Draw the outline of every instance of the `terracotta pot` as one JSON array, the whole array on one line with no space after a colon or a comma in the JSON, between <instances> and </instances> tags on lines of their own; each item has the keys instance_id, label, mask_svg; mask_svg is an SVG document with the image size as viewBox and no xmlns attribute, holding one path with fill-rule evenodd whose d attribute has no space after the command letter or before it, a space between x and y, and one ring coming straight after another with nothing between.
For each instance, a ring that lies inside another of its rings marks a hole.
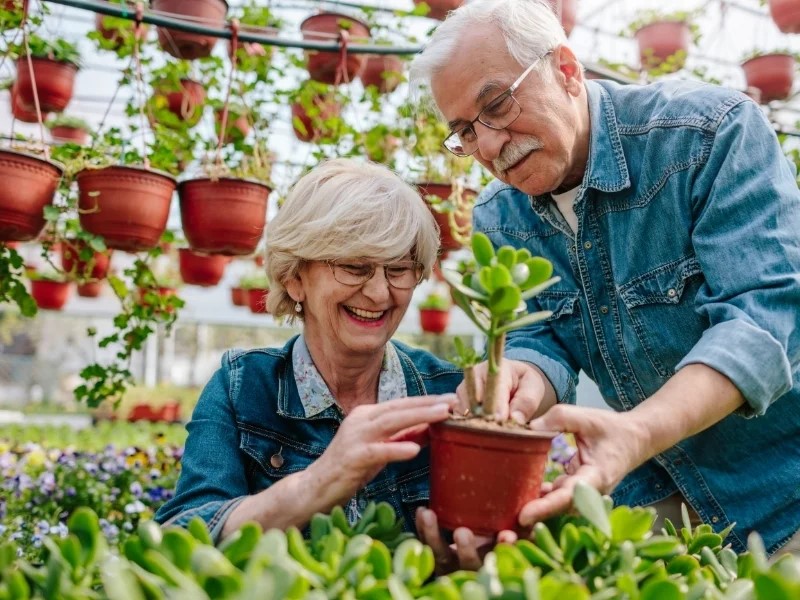
<instances>
[{"instance_id":1,"label":"terracotta pot","mask_svg":"<svg viewBox=\"0 0 800 600\"><path fill-rule=\"evenodd\" d=\"M28 0L3 0L3 6L5 10L9 11L13 11L21 9L27 11L28 4Z\"/></svg>"},{"instance_id":2,"label":"terracotta pot","mask_svg":"<svg viewBox=\"0 0 800 600\"><path fill-rule=\"evenodd\" d=\"M747 86L756 88L760 91L762 103L767 103L773 100L784 100L790 96L792 89L794 77L795 61L793 56L786 54L769 54L756 57L746 61L742 64Z\"/></svg>"},{"instance_id":3,"label":"terracotta pot","mask_svg":"<svg viewBox=\"0 0 800 600\"><path fill-rule=\"evenodd\" d=\"M577 0L548 0L553 9L554 13L558 16L566 34L568 37L570 35L576 23L577 7Z\"/></svg>"},{"instance_id":4,"label":"terracotta pot","mask_svg":"<svg viewBox=\"0 0 800 600\"><path fill-rule=\"evenodd\" d=\"M154 412L148 404L136 404L131 409L128 416L128 421L133 422L145 420L146 421L152 421L156 420L155 417Z\"/></svg>"},{"instance_id":5,"label":"terracotta pot","mask_svg":"<svg viewBox=\"0 0 800 600\"><path fill-rule=\"evenodd\" d=\"M267 200L271 190L267 185L254 181L231 178L222 178L215 180L208 178L200 178L181 182L178 188L183 231L191 248L198 252L231 255L249 255L256 249L266 223Z\"/></svg>"},{"instance_id":6,"label":"terracotta pot","mask_svg":"<svg viewBox=\"0 0 800 600\"><path fill-rule=\"evenodd\" d=\"M80 145L85 145L89 139L88 131L78 127L60 126L56 126L49 130L54 141L70 142L74 142Z\"/></svg>"},{"instance_id":7,"label":"terracotta pot","mask_svg":"<svg viewBox=\"0 0 800 600\"><path fill-rule=\"evenodd\" d=\"M445 311L436 309L420 309L420 325L422 330L428 333L441 334L445 332L449 323L450 315L449 311Z\"/></svg>"},{"instance_id":8,"label":"terracotta pot","mask_svg":"<svg viewBox=\"0 0 800 600\"><path fill-rule=\"evenodd\" d=\"M62 112L69 103L73 95L75 76L78 70L77 66L71 63L33 57L31 57L41 112ZM27 106L35 108L33 84L26 57L17 60L17 71L16 90L20 100Z\"/></svg>"},{"instance_id":9,"label":"terracotta pot","mask_svg":"<svg viewBox=\"0 0 800 600\"><path fill-rule=\"evenodd\" d=\"M155 87L155 95L166 97L167 109L182 121L191 127L197 124L201 119L206 98L205 88L199 83L190 79L180 79L180 89L175 90L173 84L161 84L167 89L159 89L159 83Z\"/></svg>"},{"instance_id":10,"label":"terracotta pot","mask_svg":"<svg viewBox=\"0 0 800 600\"><path fill-rule=\"evenodd\" d=\"M181 408L179 403L175 402L166 402L158 412L157 415L161 421L168 422L175 422L180 420Z\"/></svg>"},{"instance_id":11,"label":"terracotta pot","mask_svg":"<svg viewBox=\"0 0 800 600\"><path fill-rule=\"evenodd\" d=\"M44 227L45 221L43 214L44 207L51 204L63 170L59 165L35 156L8 150L0 150L0 241L26 241L36 238Z\"/></svg>"},{"instance_id":12,"label":"terracotta pot","mask_svg":"<svg viewBox=\"0 0 800 600\"><path fill-rule=\"evenodd\" d=\"M38 123L39 121L35 108L27 105L22 101L16 91L16 81L12 86L10 92L10 97L11 111L14 118L23 122L30 123ZM42 121L46 120L49 113L43 112L42 115Z\"/></svg>"},{"instance_id":13,"label":"terracotta pot","mask_svg":"<svg viewBox=\"0 0 800 600\"><path fill-rule=\"evenodd\" d=\"M449 421L430 425L430 451L431 461L430 484L430 506L437 514L440 526L452 530L458 527L469 527L476 535L493 535L502 530L518 530L517 518L522 507L539 496L551 441L556 434L517 430L500 431L474 428L465 424Z\"/></svg>"},{"instance_id":14,"label":"terracotta pot","mask_svg":"<svg viewBox=\"0 0 800 600\"><path fill-rule=\"evenodd\" d=\"M457 9L464 3L464 0L414 0L414 4L418 5L424 2L428 5L430 9L426 16L433 19L443 20L449 11Z\"/></svg>"},{"instance_id":15,"label":"terracotta pot","mask_svg":"<svg viewBox=\"0 0 800 600\"><path fill-rule=\"evenodd\" d=\"M42 280L31 280L31 295L40 309L53 310L61 310L69 298L70 292L70 282L65 282Z\"/></svg>"},{"instance_id":16,"label":"terracotta pot","mask_svg":"<svg viewBox=\"0 0 800 600\"><path fill-rule=\"evenodd\" d=\"M153 10L172 14L178 18L183 17L190 17L191 21L199 25L220 29L224 29L228 6L225 0L151 0L151 6ZM157 26L159 46L174 57L190 60L210 56L217 39L213 36L188 32Z\"/></svg>"},{"instance_id":17,"label":"terracotta pot","mask_svg":"<svg viewBox=\"0 0 800 600\"><path fill-rule=\"evenodd\" d=\"M782 33L800 33L800 4L795 0L769 0L769 10L773 20Z\"/></svg>"},{"instance_id":18,"label":"terracotta pot","mask_svg":"<svg viewBox=\"0 0 800 600\"><path fill-rule=\"evenodd\" d=\"M247 294L247 303L251 312L259 314L268 314L267 304L267 298L269 293L269 289L254 288L246 290Z\"/></svg>"},{"instance_id":19,"label":"terracotta pot","mask_svg":"<svg viewBox=\"0 0 800 600\"><path fill-rule=\"evenodd\" d=\"M234 306L248 306L248 301L247 292L244 288L238 287L231 287L231 301Z\"/></svg>"},{"instance_id":20,"label":"terracotta pot","mask_svg":"<svg viewBox=\"0 0 800 600\"><path fill-rule=\"evenodd\" d=\"M133 21L117 19L114 23L114 26L106 26L106 17L113 19L114 17L100 13L95 13L95 28L101 35L105 39L113 42L113 49L119 49L125 42L125 34L129 32L132 36L135 25ZM148 28L148 24L142 23L139 30L139 39L142 40L146 39Z\"/></svg>"},{"instance_id":21,"label":"terracotta pot","mask_svg":"<svg viewBox=\"0 0 800 600\"><path fill-rule=\"evenodd\" d=\"M195 252L187 248L181 248L179 251L179 266L181 277L185 284L204 286L212 286L217 285L224 275L225 268L230 261L230 257L221 255L208 254Z\"/></svg>"},{"instance_id":22,"label":"terracotta pot","mask_svg":"<svg viewBox=\"0 0 800 600\"><path fill-rule=\"evenodd\" d=\"M325 96L316 96L312 101L313 105L317 107L320 112L316 115L310 115L301 102L296 102L291 105L293 128L295 135L300 141L311 142L326 137L330 133L325 129L324 120L340 116L342 106L332 98ZM295 121L299 121L300 127L298 125Z\"/></svg>"},{"instance_id":23,"label":"terracotta pot","mask_svg":"<svg viewBox=\"0 0 800 600\"><path fill-rule=\"evenodd\" d=\"M336 41L341 31L345 31L348 36L348 44L362 44L369 40L369 29L366 23L349 16L332 12L323 12L308 17L299 25L304 40L332 43ZM355 54L347 52L345 61L341 61L340 52L306 51L307 61L307 66L311 79L330 84L346 83L356 78L364 66L365 60L364 55ZM343 28L342 23L350 25Z\"/></svg>"},{"instance_id":24,"label":"terracotta pot","mask_svg":"<svg viewBox=\"0 0 800 600\"><path fill-rule=\"evenodd\" d=\"M689 25L682 21L662 21L649 24L637 30L634 36L639 46L641 68L650 69L662 66L664 62L671 58L673 70L677 70L683 66L691 40ZM683 52L681 56L676 56L679 52Z\"/></svg>"},{"instance_id":25,"label":"terracotta pot","mask_svg":"<svg viewBox=\"0 0 800 600\"><path fill-rule=\"evenodd\" d=\"M462 244L454 238L450 225L449 214L437 212L429 203L428 205L440 229L441 250L444 251L456 250L461 248ZM446 201L452 193L452 186L449 184L419 183L417 187L423 198L429 195L436 196ZM466 230L470 225L470 216L460 215L455 216L457 228ZM470 198L475 196L476 192L469 190L464 190L464 195Z\"/></svg>"},{"instance_id":26,"label":"terracotta pot","mask_svg":"<svg viewBox=\"0 0 800 600\"><path fill-rule=\"evenodd\" d=\"M59 245L62 267L66 273L70 273L79 278L100 280L105 278L108 272L112 250L105 253L94 252L92 257L88 262L79 258L87 244L81 240L77 239L73 239Z\"/></svg>"},{"instance_id":27,"label":"terracotta pot","mask_svg":"<svg viewBox=\"0 0 800 600\"><path fill-rule=\"evenodd\" d=\"M265 257L263 253L263 251L261 251L254 255L253 259L256 266L261 267L265 266Z\"/></svg>"},{"instance_id":28,"label":"terracotta pot","mask_svg":"<svg viewBox=\"0 0 800 600\"><path fill-rule=\"evenodd\" d=\"M247 114L238 114L229 110L227 120L225 136L222 142L226 144L244 140L250 131L251 127ZM220 136L222 124L223 109L215 109L215 129L217 136Z\"/></svg>"},{"instance_id":29,"label":"terracotta pot","mask_svg":"<svg viewBox=\"0 0 800 600\"><path fill-rule=\"evenodd\" d=\"M84 230L103 237L109 248L133 252L151 249L157 245L166 227L172 195L176 188L176 180L166 173L138 167L114 166L100 169L84 169L76 175L79 191L80 223Z\"/></svg>"},{"instance_id":30,"label":"terracotta pot","mask_svg":"<svg viewBox=\"0 0 800 600\"><path fill-rule=\"evenodd\" d=\"M76 289L79 296L83 297L94 298L101 296L103 291L104 285L104 281L96 281L94 282L90 282L77 285Z\"/></svg>"},{"instance_id":31,"label":"terracotta pot","mask_svg":"<svg viewBox=\"0 0 800 600\"><path fill-rule=\"evenodd\" d=\"M362 82L365 87L371 85L376 87L380 93L388 93L394 91L403 80L403 62L397 55L368 55L366 59L364 68L360 76Z\"/></svg>"}]
</instances>

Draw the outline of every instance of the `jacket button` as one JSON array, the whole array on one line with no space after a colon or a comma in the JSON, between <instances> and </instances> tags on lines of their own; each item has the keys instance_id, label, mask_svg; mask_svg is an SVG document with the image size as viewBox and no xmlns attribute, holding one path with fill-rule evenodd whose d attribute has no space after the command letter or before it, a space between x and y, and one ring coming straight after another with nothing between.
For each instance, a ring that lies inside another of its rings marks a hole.
<instances>
[{"instance_id":1,"label":"jacket button","mask_svg":"<svg viewBox=\"0 0 800 600\"><path fill-rule=\"evenodd\" d=\"M717 523L719 521L719 517L715 515L711 517L712 524L713 523Z\"/></svg>"},{"instance_id":2,"label":"jacket button","mask_svg":"<svg viewBox=\"0 0 800 600\"><path fill-rule=\"evenodd\" d=\"M587 250L591 249L592 247L592 242L590 241L586 241L584 244L584 248Z\"/></svg>"},{"instance_id":3,"label":"jacket button","mask_svg":"<svg viewBox=\"0 0 800 600\"><path fill-rule=\"evenodd\" d=\"M677 294L676 290L674 288L670 288L667 292L668 297L675 297Z\"/></svg>"},{"instance_id":4,"label":"jacket button","mask_svg":"<svg viewBox=\"0 0 800 600\"><path fill-rule=\"evenodd\" d=\"M599 310L603 314L608 314L609 310L608 306L604 305L602 305Z\"/></svg>"},{"instance_id":5,"label":"jacket button","mask_svg":"<svg viewBox=\"0 0 800 600\"><path fill-rule=\"evenodd\" d=\"M270 461L271 466L276 469L280 469L284 463L284 459L280 453L276 453L271 456Z\"/></svg>"}]
</instances>

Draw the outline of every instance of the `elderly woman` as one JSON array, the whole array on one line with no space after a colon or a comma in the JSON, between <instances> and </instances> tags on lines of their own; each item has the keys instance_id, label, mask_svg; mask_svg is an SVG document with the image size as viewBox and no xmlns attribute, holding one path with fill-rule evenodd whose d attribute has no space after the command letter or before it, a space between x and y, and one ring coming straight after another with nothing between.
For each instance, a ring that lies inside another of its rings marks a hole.
<instances>
[{"instance_id":1,"label":"elderly woman","mask_svg":"<svg viewBox=\"0 0 800 600\"><path fill-rule=\"evenodd\" d=\"M263 528L305 526L315 512L327 512L336 505L343 505L352 522L369 501L388 501L412 531L416 509L428 501L428 456L408 435L446 418L455 397L437 395L454 391L462 378L460 370L426 352L390 341L408 308L415 288L430 272L438 251L438 231L432 216L417 192L384 167L341 159L324 162L297 182L275 219L268 225L266 263L272 285L267 305L274 316L301 319L304 333L291 339L284 347L229 351L201 395L188 428L189 433L176 495L157 512L157 521L183 525L197 515L206 521L216 542L247 521L257 521Z\"/></svg>"}]
</instances>

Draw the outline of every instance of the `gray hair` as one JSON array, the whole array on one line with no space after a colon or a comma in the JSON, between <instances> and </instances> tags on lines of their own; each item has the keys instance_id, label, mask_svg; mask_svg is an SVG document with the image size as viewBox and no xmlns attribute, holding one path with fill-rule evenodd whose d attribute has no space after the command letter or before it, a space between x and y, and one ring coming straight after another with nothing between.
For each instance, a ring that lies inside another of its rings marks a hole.
<instances>
[{"instance_id":1,"label":"gray hair","mask_svg":"<svg viewBox=\"0 0 800 600\"><path fill-rule=\"evenodd\" d=\"M304 261L329 260L346 257L368 257L381 262L401 257L410 252L415 260L423 264L425 277L429 276L439 250L439 229L430 210L416 189L407 184L388 168L371 162L340 158L322 162L296 182L284 203L266 228L266 267L271 283L267 303L272 316L296 317L295 303L286 290L285 283L296 277Z\"/></svg>"},{"instance_id":2,"label":"gray hair","mask_svg":"<svg viewBox=\"0 0 800 600\"><path fill-rule=\"evenodd\" d=\"M446 67L455 51L459 39L469 30L494 25L500 30L510 55L524 68L557 46L567 43L566 35L548 0L477 0L452 11L435 31L422 52L415 57L411 65L409 78L412 92L418 97L424 96L434 76ZM542 61L535 68L546 82L549 78L548 61Z\"/></svg>"}]
</instances>

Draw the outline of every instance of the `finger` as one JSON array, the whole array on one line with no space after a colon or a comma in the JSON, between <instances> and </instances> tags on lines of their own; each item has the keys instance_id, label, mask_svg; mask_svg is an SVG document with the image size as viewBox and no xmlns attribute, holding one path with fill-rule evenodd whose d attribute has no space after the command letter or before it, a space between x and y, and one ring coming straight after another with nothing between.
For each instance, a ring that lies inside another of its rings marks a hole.
<instances>
[{"instance_id":1,"label":"finger","mask_svg":"<svg viewBox=\"0 0 800 600\"><path fill-rule=\"evenodd\" d=\"M439 422L450 417L450 405L446 403L438 403L415 408L407 408L383 413L372 419L365 426L374 431L373 436L382 439L387 439L406 429L423 424ZM391 404L390 401L384 404Z\"/></svg>"},{"instance_id":2,"label":"finger","mask_svg":"<svg viewBox=\"0 0 800 600\"><path fill-rule=\"evenodd\" d=\"M497 533L497 543L514 544L518 539L517 533L511 530L504 530Z\"/></svg>"},{"instance_id":3,"label":"finger","mask_svg":"<svg viewBox=\"0 0 800 600\"><path fill-rule=\"evenodd\" d=\"M533 420L528 424L530 428L537 431L564 432L575 433L580 432L591 423L587 415L591 409L581 407L581 408L569 405L558 404L550 409L540 417Z\"/></svg>"},{"instance_id":4,"label":"finger","mask_svg":"<svg viewBox=\"0 0 800 600\"><path fill-rule=\"evenodd\" d=\"M536 500L534 500L525 505L520 512L518 519L519 523L524 527L530 527L536 523L557 515L562 514L568 511L572 504L572 495L574 483L571 485L567 484Z\"/></svg>"},{"instance_id":5,"label":"finger","mask_svg":"<svg viewBox=\"0 0 800 600\"><path fill-rule=\"evenodd\" d=\"M458 560L459 568L470 570L477 570L481 567L481 563L474 534L468 528L460 527L455 530L453 535L456 549L456 553Z\"/></svg>"},{"instance_id":6,"label":"finger","mask_svg":"<svg viewBox=\"0 0 800 600\"><path fill-rule=\"evenodd\" d=\"M421 424L401 431L391 437L390 441L394 442L403 441L410 441L416 443L421 446L427 446L429 442L429 428L427 424Z\"/></svg>"},{"instance_id":7,"label":"finger","mask_svg":"<svg viewBox=\"0 0 800 600\"><path fill-rule=\"evenodd\" d=\"M438 525L438 519L433 511L422 507L418 507L416 515L416 526L420 539L431 548L437 565L439 570L445 570L452 562L452 553L448 546L442 538Z\"/></svg>"},{"instance_id":8,"label":"finger","mask_svg":"<svg viewBox=\"0 0 800 600\"><path fill-rule=\"evenodd\" d=\"M402 441L398 442L380 442L369 444L369 458L368 462L374 465L405 461L413 458L418 455L421 449L420 445L410 441Z\"/></svg>"},{"instance_id":9,"label":"finger","mask_svg":"<svg viewBox=\"0 0 800 600\"><path fill-rule=\"evenodd\" d=\"M449 393L447 394L417 396L398 398L376 404L361 405L356 410L360 410L363 412L366 408L369 412L368 418L370 418L387 413L410 410L414 410L440 404L446 404L450 406L455 406L457 402L456 394Z\"/></svg>"}]
</instances>

